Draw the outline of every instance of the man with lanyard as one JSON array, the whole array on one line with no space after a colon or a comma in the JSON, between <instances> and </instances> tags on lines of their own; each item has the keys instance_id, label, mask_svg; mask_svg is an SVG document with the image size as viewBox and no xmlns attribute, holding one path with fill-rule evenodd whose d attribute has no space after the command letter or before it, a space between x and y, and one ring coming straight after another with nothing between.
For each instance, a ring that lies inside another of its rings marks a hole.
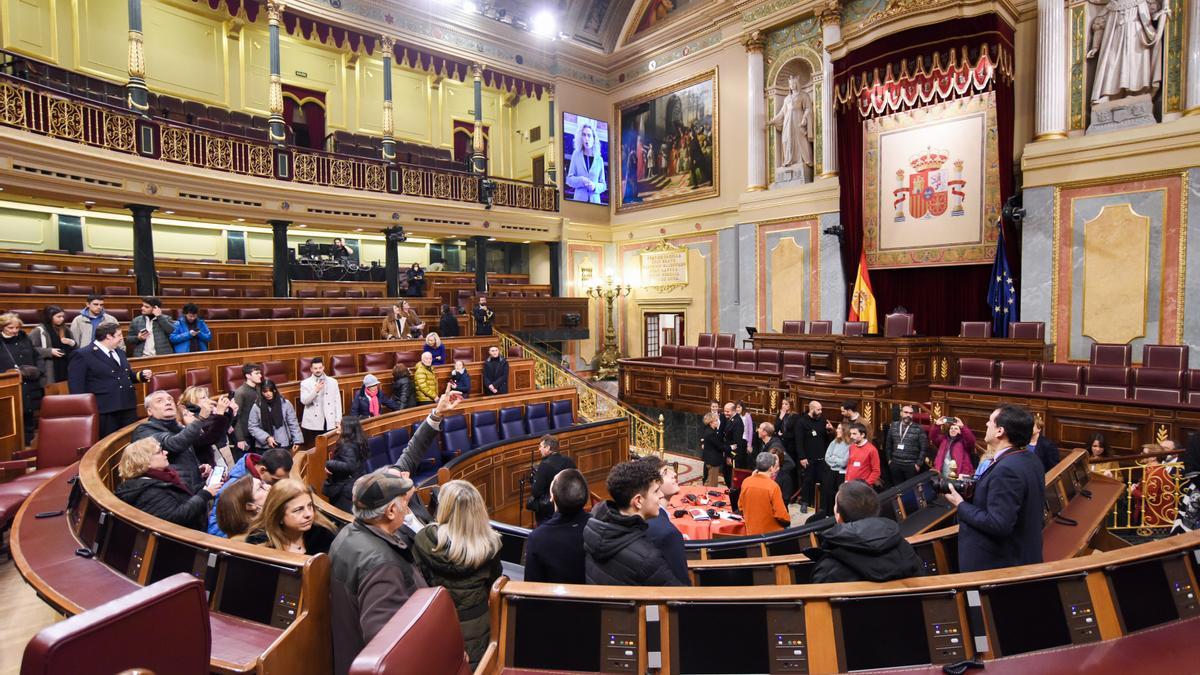
<instances>
[{"instance_id":1,"label":"man with lanyard","mask_svg":"<svg viewBox=\"0 0 1200 675\"><path fill-rule=\"evenodd\" d=\"M976 483L972 500L967 502L951 484L946 500L957 507L959 570L965 572L993 569L1043 562L1042 525L1044 502L1044 472L1037 456L1026 447L1032 434L1033 418L1029 412L1017 406L1005 405L995 409L988 420L985 440L990 451L994 451L995 458Z\"/></svg>"},{"instance_id":2,"label":"man with lanyard","mask_svg":"<svg viewBox=\"0 0 1200 675\"><path fill-rule=\"evenodd\" d=\"M889 425L884 440L884 453L888 460L887 467L890 472L893 484L899 484L917 475L923 470L925 458L930 454L929 439L924 429L913 421L914 406L909 403L901 406L900 419Z\"/></svg>"}]
</instances>

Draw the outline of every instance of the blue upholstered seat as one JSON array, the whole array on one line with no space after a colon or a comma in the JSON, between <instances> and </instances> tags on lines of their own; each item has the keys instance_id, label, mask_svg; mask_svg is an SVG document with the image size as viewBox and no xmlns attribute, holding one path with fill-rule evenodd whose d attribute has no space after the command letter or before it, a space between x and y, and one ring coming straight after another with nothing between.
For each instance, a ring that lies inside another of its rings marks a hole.
<instances>
[{"instance_id":1,"label":"blue upholstered seat","mask_svg":"<svg viewBox=\"0 0 1200 675\"><path fill-rule=\"evenodd\" d=\"M444 418L441 424L442 436L442 457L444 462L448 462L471 449L466 419L464 415L454 415Z\"/></svg>"},{"instance_id":2,"label":"blue upholstered seat","mask_svg":"<svg viewBox=\"0 0 1200 675\"><path fill-rule=\"evenodd\" d=\"M524 410L520 407L501 408L499 417L500 435L501 439L508 439L515 438L527 435L528 431L526 425L523 415Z\"/></svg>"},{"instance_id":3,"label":"blue upholstered seat","mask_svg":"<svg viewBox=\"0 0 1200 675\"><path fill-rule=\"evenodd\" d=\"M574 421L571 400L559 400L551 403L551 420L553 429L564 429L573 425Z\"/></svg>"},{"instance_id":4,"label":"blue upholstered seat","mask_svg":"<svg viewBox=\"0 0 1200 675\"><path fill-rule=\"evenodd\" d=\"M529 434L540 434L547 433L550 429L550 421L548 415L548 408L546 403L527 404L525 411L525 416Z\"/></svg>"},{"instance_id":5,"label":"blue upholstered seat","mask_svg":"<svg viewBox=\"0 0 1200 675\"><path fill-rule=\"evenodd\" d=\"M497 417L495 411L487 410L481 410L472 414L472 426L473 430L472 439L472 449L477 448L494 443L500 440L497 424Z\"/></svg>"},{"instance_id":6,"label":"blue upholstered seat","mask_svg":"<svg viewBox=\"0 0 1200 675\"><path fill-rule=\"evenodd\" d=\"M389 464L388 444L386 435L380 434L370 438L368 443L369 451L366 465L367 471L373 471Z\"/></svg>"}]
</instances>

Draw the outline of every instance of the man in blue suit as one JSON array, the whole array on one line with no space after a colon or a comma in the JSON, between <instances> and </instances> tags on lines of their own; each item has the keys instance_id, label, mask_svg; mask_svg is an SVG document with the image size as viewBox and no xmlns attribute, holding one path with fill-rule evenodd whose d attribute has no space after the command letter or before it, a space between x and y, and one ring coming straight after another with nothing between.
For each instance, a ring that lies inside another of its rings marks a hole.
<instances>
[{"instance_id":1,"label":"man in blue suit","mask_svg":"<svg viewBox=\"0 0 1200 675\"><path fill-rule=\"evenodd\" d=\"M99 433L102 438L136 421L137 398L134 382L148 382L152 373L148 368L137 373L131 368L123 351L119 347L123 338L120 326L116 323L102 324L95 329L94 341L86 347L74 351L68 365L68 381L70 394L95 394L99 415Z\"/></svg>"},{"instance_id":2,"label":"man in blue suit","mask_svg":"<svg viewBox=\"0 0 1200 675\"><path fill-rule=\"evenodd\" d=\"M1017 406L1005 405L993 411L987 424L985 439L989 449L995 453L993 461L976 483L972 500L968 503L951 487L946 499L956 507L959 526L958 546L960 571L968 572L1038 563L1043 562L1042 535L1044 500L1044 472L1040 459L1027 447L1031 438L1034 420L1029 412Z\"/></svg>"}]
</instances>

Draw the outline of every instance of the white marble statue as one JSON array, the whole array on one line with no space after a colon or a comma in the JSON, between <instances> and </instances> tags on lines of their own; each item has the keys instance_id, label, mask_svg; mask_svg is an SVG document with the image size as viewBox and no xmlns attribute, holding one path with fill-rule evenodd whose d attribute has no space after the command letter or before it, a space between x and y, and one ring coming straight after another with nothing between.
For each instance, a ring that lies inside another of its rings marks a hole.
<instances>
[{"instance_id":1,"label":"white marble statue","mask_svg":"<svg viewBox=\"0 0 1200 675\"><path fill-rule=\"evenodd\" d=\"M799 78L795 76L788 77L789 93L784 99L778 113L766 124L780 128L781 167L790 167L801 164L808 170L813 166L813 142L814 130L812 102L808 95L801 91Z\"/></svg>"},{"instance_id":2,"label":"white marble statue","mask_svg":"<svg viewBox=\"0 0 1200 675\"><path fill-rule=\"evenodd\" d=\"M1096 66L1091 95L1092 103L1101 103L1145 94L1152 96L1160 85L1162 77L1162 48L1167 19L1171 13L1168 7L1159 8L1159 3L1151 0L1111 0L1104 2L1089 0L1093 4L1102 6L1103 10L1092 22L1087 59L1096 58Z\"/></svg>"}]
</instances>

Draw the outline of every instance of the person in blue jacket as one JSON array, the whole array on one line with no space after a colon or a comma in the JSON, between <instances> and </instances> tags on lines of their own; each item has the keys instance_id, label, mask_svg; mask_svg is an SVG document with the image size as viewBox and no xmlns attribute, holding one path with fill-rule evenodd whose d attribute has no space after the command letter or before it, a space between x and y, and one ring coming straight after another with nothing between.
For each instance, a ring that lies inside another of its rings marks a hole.
<instances>
[{"instance_id":1,"label":"person in blue jacket","mask_svg":"<svg viewBox=\"0 0 1200 675\"><path fill-rule=\"evenodd\" d=\"M445 347L440 337L436 332L431 332L427 334L422 351L431 353L433 360L432 365L445 365L446 352Z\"/></svg>"},{"instance_id":2,"label":"person in blue jacket","mask_svg":"<svg viewBox=\"0 0 1200 675\"><path fill-rule=\"evenodd\" d=\"M230 470L227 477L214 498L208 515L207 532L215 536L229 537L217 524L217 505L224 490L245 475L255 476L268 486L272 485L277 481L289 477L293 464L291 452L286 448L273 448L265 451L261 456L254 453L245 453Z\"/></svg>"},{"instance_id":3,"label":"person in blue jacket","mask_svg":"<svg viewBox=\"0 0 1200 675\"><path fill-rule=\"evenodd\" d=\"M453 369L450 374L449 378L451 390L461 393L464 399L469 396L471 388L471 379L470 375L466 370L463 360L455 360Z\"/></svg>"},{"instance_id":4,"label":"person in blue jacket","mask_svg":"<svg viewBox=\"0 0 1200 675\"><path fill-rule=\"evenodd\" d=\"M186 303L182 309L183 317L177 324L169 338L175 353L184 353L202 351L206 351L213 335L204 320L198 317L198 306L193 303Z\"/></svg>"}]
</instances>

